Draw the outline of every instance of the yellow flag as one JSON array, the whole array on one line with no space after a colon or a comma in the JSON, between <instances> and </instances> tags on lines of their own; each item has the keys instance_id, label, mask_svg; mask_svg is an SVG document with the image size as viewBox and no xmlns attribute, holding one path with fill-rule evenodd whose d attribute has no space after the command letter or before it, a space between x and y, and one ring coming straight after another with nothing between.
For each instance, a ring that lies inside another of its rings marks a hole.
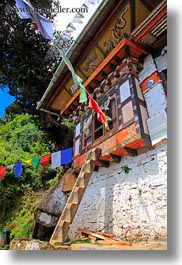
<instances>
[{"instance_id":1,"label":"yellow flag","mask_svg":"<svg viewBox=\"0 0 182 265\"><path fill-rule=\"evenodd\" d=\"M28 166L32 166L32 159L28 160L23 160L23 163L27 164Z\"/></svg>"}]
</instances>

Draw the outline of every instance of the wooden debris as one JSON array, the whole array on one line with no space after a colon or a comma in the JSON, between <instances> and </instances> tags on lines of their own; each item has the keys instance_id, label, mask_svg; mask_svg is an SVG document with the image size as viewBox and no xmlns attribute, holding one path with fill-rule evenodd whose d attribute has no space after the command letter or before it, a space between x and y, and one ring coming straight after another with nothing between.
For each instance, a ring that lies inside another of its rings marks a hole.
<instances>
[{"instance_id":1,"label":"wooden debris","mask_svg":"<svg viewBox=\"0 0 182 265\"><path fill-rule=\"evenodd\" d=\"M105 236L110 238L114 238L114 235L112 234L110 234L102 232L97 232L97 234Z\"/></svg>"},{"instance_id":2,"label":"wooden debris","mask_svg":"<svg viewBox=\"0 0 182 265\"><path fill-rule=\"evenodd\" d=\"M90 231L86 229L82 229L80 228L77 230L83 234L90 235L97 238L101 239L105 239L104 236L100 235L97 233Z\"/></svg>"},{"instance_id":3,"label":"wooden debris","mask_svg":"<svg viewBox=\"0 0 182 265\"><path fill-rule=\"evenodd\" d=\"M60 246L55 246L54 248L57 250L71 250L71 246L62 245Z\"/></svg>"},{"instance_id":4,"label":"wooden debris","mask_svg":"<svg viewBox=\"0 0 182 265\"><path fill-rule=\"evenodd\" d=\"M96 242L96 237L92 235L89 235L89 238L93 244L94 243Z\"/></svg>"},{"instance_id":5,"label":"wooden debris","mask_svg":"<svg viewBox=\"0 0 182 265\"><path fill-rule=\"evenodd\" d=\"M113 234L109 234L102 232L95 231L91 231L86 229L79 228L78 231L82 233L84 235L88 235L89 238L92 242L93 243L97 242L98 243L101 245L121 245L132 246L132 242L122 241L119 240L115 238Z\"/></svg>"},{"instance_id":6,"label":"wooden debris","mask_svg":"<svg viewBox=\"0 0 182 265\"><path fill-rule=\"evenodd\" d=\"M119 245L122 246L120 245L125 246L123 245L128 246L132 246L132 242L123 241L111 240L98 240L97 243L101 245L117 245L117 246Z\"/></svg>"}]
</instances>

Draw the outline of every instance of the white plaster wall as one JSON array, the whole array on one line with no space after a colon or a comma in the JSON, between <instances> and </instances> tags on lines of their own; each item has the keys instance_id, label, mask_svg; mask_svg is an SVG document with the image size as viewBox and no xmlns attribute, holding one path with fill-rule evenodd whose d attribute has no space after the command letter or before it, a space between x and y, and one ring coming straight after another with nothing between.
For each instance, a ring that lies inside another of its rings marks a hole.
<instances>
[{"instance_id":1,"label":"white plaster wall","mask_svg":"<svg viewBox=\"0 0 182 265\"><path fill-rule=\"evenodd\" d=\"M110 163L110 168L99 168L99 172L94 172L89 183L86 191L83 197L73 222L70 227L69 238L71 239L75 239L78 227L94 230L100 230L114 234L117 238L148 239L153 239L155 238L166 239L167 235L167 147L166 142L157 146L152 150L140 155L133 157L125 156L120 163ZM132 168L127 175L122 169L123 165Z\"/></svg>"}]
</instances>

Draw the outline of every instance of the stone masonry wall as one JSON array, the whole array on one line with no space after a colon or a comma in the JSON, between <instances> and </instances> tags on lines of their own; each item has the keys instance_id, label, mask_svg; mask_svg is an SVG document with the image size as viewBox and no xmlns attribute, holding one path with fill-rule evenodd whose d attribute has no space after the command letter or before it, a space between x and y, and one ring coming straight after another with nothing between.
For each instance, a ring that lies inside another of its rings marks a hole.
<instances>
[{"instance_id":1,"label":"stone masonry wall","mask_svg":"<svg viewBox=\"0 0 182 265\"><path fill-rule=\"evenodd\" d=\"M70 227L69 238L74 240L78 233L77 230L79 227L94 230L101 230L109 233L113 233L117 238L125 238L141 240L156 239L167 239L167 143L163 142L150 151L134 157L125 156L120 163L110 163L110 168L99 168L99 172L94 172L89 183L86 191L83 197L73 222ZM125 166L131 169L127 175L124 170Z\"/></svg>"}]
</instances>

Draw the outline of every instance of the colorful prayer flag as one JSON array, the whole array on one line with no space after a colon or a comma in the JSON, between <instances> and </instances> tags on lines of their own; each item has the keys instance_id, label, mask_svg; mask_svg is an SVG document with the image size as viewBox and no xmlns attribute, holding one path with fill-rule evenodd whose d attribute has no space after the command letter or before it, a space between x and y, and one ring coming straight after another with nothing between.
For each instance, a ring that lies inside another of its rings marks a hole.
<instances>
[{"instance_id":1,"label":"colorful prayer flag","mask_svg":"<svg viewBox=\"0 0 182 265\"><path fill-rule=\"evenodd\" d=\"M30 160L23 160L23 164L24 163L29 166L32 166L32 159L28 159Z\"/></svg>"},{"instance_id":2,"label":"colorful prayer flag","mask_svg":"<svg viewBox=\"0 0 182 265\"><path fill-rule=\"evenodd\" d=\"M18 15L21 19L27 19L32 18L30 12L30 8L27 7L28 3L24 3L26 2L22 0L16 0L16 11Z\"/></svg>"},{"instance_id":3,"label":"colorful prayer flag","mask_svg":"<svg viewBox=\"0 0 182 265\"><path fill-rule=\"evenodd\" d=\"M80 94L79 103L83 103L87 101L87 97L85 88L81 83L80 85Z\"/></svg>"},{"instance_id":4,"label":"colorful prayer flag","mask_svg":"<svg viewBox=\"0 0 182 265\"><path fill-rule=\"evenodd\" d=\"M8 169L12 170L13 168L14 170L15 164L10 164L12 165L8 165L7 168Z\"/></svg>"},{"instance_id":5,"label":"colorful prayer flag","mask_svg":"<svg viewBox=\"0 0 182 265\"><path fill-rule=\"evenodd\" d=\"M59 52L61 57L67 66L68 68L71 72L74 83L76 85L76 89L78 87L80 87L80 97L79 102L82 103L87 101L87 97L86 93L85 88L82 83L83 81L75 72L75 71L70 61L66 56L62 50L56 45L56 49L57 48Z\"/></svg>"},{"instance_id":6,"label":"colorful prayer flag","mask_svg":"<svg viewBox=\"0 0 182 265\"><path fill-rule=\"evenodd\" d=\"M22 171L22 162L17 162L15 165L15 178L17 178L21 177Z\"/></svg>"},{"instance_id":7,"label":"colorful prayer flag","mask_svg":"<svg viewBox=\"0 0 182 265\"><path fill-rule=\"evenodd\" d=\"M51 154L47 154L47 155L42 156L40 160L40 164L45 167L48 167L51 157Z\"/></svg>"},{"instance_id":8,"label":"colorful prayer flag","mask_svg":"<svg viewBox=\"0 0 182 265\"><path fill-rule=\"evenodd\" d=\"M72 162L72 158L73 148L70 148L62 150L61 157L61 165L67 164Z\"/></svg>"},{"instance_id":9,"label":"colorful prayer flag","mask_svg":"<svg viewBox=\"0 0 182 265\"><path fill-rule=\"evenodd\" d=\"M97 117L98 121L102 122L102 123L106 122L106 117L105 115L100 108L97 102L90 96L89 97L89 107L93 109L96 114L97 112Z\"/></svg>"},{"instance_id":10,"label":"colorful prayer flag","mask_svg":"<svg viewBox=\"0 0 182 265\"><path fill-rule=\"evenodd\" d=\"M32 5L29 0L16 0L17 13L20 18L23 19L27 19L31 18L36 25L35 28L38 28L43 38L51 40L53 40L53 25L51 21L37 12L36 11Z\"/></svg>"},{"instance_id":11,"label":"colorful prayer flag","mask_svg":"<svg viewBox=\"0 0 182 265\"><path fill-rule=\"evenodd\" d=\"M32 167L35 168L40 164L40 157L36 157L32 159Z\"/></svg>"},{"instance_id":12,"label":"colorful prayer flag","mask_svg":"<svg viewBox=\"0 0 182 265\"><path fill-rule=\"evenodd\" d=\"M51 154L51 165L52 169L56 168L60 166L61 166L61 151L58 151Z\"/></svg>"},{"instance_id":13,"label":"colorful prayer flag","mask_svg":"<svg viewBox=\"0 0 182 265\"><path fill-rule=\"evenodd\" d=\"M0 177L3 181L6 171L7 167L5 166L1 167L0 168Z\"/></svg>"}]
</instances>

